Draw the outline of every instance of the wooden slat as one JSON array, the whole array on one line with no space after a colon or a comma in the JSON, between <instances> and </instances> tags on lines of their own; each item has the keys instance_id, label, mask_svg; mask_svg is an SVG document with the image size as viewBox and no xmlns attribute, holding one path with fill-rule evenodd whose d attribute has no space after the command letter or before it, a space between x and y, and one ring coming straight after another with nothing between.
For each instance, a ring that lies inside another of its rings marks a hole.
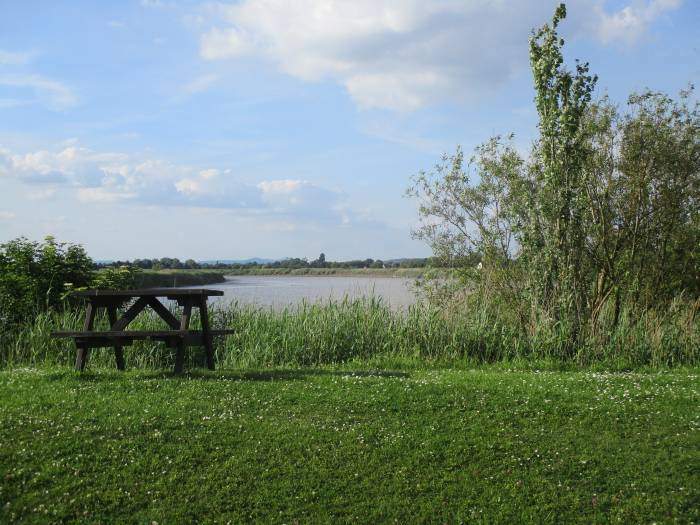
<instances>
[{"instance_id":1,"label":"wooden slat","mask_svg":"<svg viewBox=\"0 0 700 525\"><path fill-rule=\"evenodd\" d=\"M121 290L86 290L72 293L76 297L173 297L171 298L184 297L223 296L224 292L220 290L192 288L151 288L147 289Z\"/></svg>"},{"instance_id":2,"label":"wooden slat","mask_svg":"<svg viewBox=\"0 0 700 525\"><path fill-rule=\"evenodd\" d=\"M85 345L81 345L77 344L76 353L75 369L79 371L83 371L87 363L89 356L89 347ZM97 307L91 303L88 303L86 309L86 315L83 327L83 332L91 331L93 327Z\"/></svg>"},{"instance_id":3,"label":"wooden slat","mask_svg":"<svg viewBox=\"0 0 700 525\"><path fill-rule=\"evenodd\" d=\"M180 326L180 321L155 297L148 297L148 305L172 328L177 330Z\"/></svg>"},{"instance_id":4,"label":"wooden slat","mask_svg":"<svg viewBox=\"0 0 700 525\"><path fill-rule=\"evenodd\" d=\"M115 358L117 369L122 371L125 369L125 365L123 349L122 345L115 344L114 346ZM108 306L107 308L110 325L113 330L117 322L117 311L116 306Z\"/></svg>"},{"instance_id":5,"label":"wooden slat","mask_svg":"<svg viewBox=\"0 0 700 525\"><path fill-rule=\"evenodd\" d=\"M215 366L214 361L213 344L211 331L209 321L207 302L207 298L203 296L199 305L200 315L203 335L204 337L204 343L206 354L206 359L208 370L214 370Z\"/></svg>"},{"instance_id":6,"label":"wooden slat","mask_svg":"<svg viewBox=\"0 0 700 525\"><path fill-rule=\"evenodd\" d=\"M182 373L184 364L184 357L185 345L183 340L177 341L176 350L176 357L174 367L174 372L177 374ZM190 300L187 300L184 306L180 324L180 332L187 332L188 331L192 310L192 304Z\"/></svg>"},{"instance_id":7,"label":"wooden slat","mask_svg":"<svg viewBox=\"0 0 700 525\"><path fill-rule=\"evenodd\" d=\"M169 347L176 349L180 341L181 341L185 348L192 346L203 346L203 335L198 335L189 334L181 339L163 336L161 337L156 336L140 340L145 340L164 343ZM126 337L120 337L116 338L93 338L85 340L76 339L77 342L89 348L96 348L113 347L115 343L123 346L129 346L134 344L136 340Z\"/></svg>"},{"instance_id":8,"label":"wooden slat","mask_svg":"<svg viewBox=\"0 0 700 525\"><path fill-rule=\"evenodd\" d=\"M108 308L111 307L120 308L127 302L132 298L128 297L122 297L107 296L103 297L91 297L85 298L96 307L104 307Z\"/></svg>"},{"instance_id":9,"label":"wooden slat","mask_svg":"<svg viewBox=\"0 0 700 525\"><path fill-rule=\"evenodd\" d=\"M108 331L92 331L88 332L78 331L58 331L50 333L52 337L61 338L83 338L87 339L94 338L126 337L134 339L147 339L153 337L182 337L189 334L202 335L204 332L197 330L170 330L148 331L124 331L126 330L116 331L110 330ZM211 336L221 336L233 334L237 331L230 329L223 329L221 330L210 330Z\"/></svg>"},{"instance_id":10,"label":"wooden slat","mask_svg":"<svg viewBox=\"0 0 700 525\"><path fill-rule=\"evenodd\" d=\"M123 331L148 304L148 299L144 297L140 297L122 316L112 327L113 331Z\"/></svg>"}]
</instances>

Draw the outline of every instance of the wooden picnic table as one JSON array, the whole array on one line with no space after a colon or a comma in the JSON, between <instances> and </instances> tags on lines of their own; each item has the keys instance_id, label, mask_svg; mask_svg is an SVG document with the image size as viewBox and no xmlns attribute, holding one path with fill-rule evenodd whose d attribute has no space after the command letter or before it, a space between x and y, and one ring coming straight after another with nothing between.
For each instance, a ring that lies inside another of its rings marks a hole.
<instances>
[{"instance_id":1,"label":"wooden picnic table","mask_svg":"<svg viewBox=\"0 0 700 525\"><path fill-rule=\"evenodd\" d=\"M205 289L181 288L153 288L133 290L91 290L76 292L72 295L86 299L86 314L82 331L69 331L51 332L53 337L73 338L77 346L75 368L81 371L86 367L91 347L114 347L117 368L123 371L125 367L123 347L130 345L136 340L141 339L162 341L176 350L175 367L176 374L182 372L184 361L184 351L186 346L204 346L206 353L206 362L209 369L214 370L213 336L232 334L234 330L212 330L210 326L207 302L209 296L222 296L224 291ZM153 309L162 320L169 326L169 330L143 331L126 330L127 326L148 306ZM100 308L106 308L111 329L105 331L95 331L93 328L96 315ZM159 300L160 296L176 302L182 309L182 314L179 319ZM193 308L199 308L202 330L190 330L189 325ZM124 307L127 303L131 303L119 317L118 313L120 308Z\"/></svg>"}]
</instances>

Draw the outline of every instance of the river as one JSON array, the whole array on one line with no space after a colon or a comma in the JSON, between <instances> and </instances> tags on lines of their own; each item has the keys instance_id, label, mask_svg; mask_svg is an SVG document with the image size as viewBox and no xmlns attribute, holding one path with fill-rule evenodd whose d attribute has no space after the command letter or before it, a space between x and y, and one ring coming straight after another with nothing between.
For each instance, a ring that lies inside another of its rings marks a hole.
<instances>
[{"instance_id":1,"label":"river","mask_svg":"<svg viewBox=\"0 0 700 525\"><path fill-rule=\"evenodd\" d=\"M251 304L279 309L305 301L316 303L332 300L340 300L345 297L354 298L374 296L382 298L394 309L403 309L414 303L416 298L412 290L414 280L409 278L389 277L302 276L227 276L226 282L202 286L204 288L224 291L224 297L214 297L210 299L213 303L237 301L242 304Z\"/></svg>"}]
</instances>

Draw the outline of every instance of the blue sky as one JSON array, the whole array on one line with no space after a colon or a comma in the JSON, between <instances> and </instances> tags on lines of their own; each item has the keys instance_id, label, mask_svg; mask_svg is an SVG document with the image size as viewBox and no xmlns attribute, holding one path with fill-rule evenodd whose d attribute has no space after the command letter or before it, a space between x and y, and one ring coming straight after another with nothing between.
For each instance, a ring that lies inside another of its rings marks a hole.
<instances>
[{"instance_id":1,"label":"blue sky","mask_svg":"<svg viewBox=\"0 0 700 525\"><path fill-rule=\"evenodd\" d=\"M54 1L3 1L0 22L0 242L22 235L37 240L50 233L61 240L82 243L96 259L176 256L199 259L296 256L312 258L325 251L328 259L381 258L429 255L429 248L409 237L416 220L416 205L402 196L411 176L460 144L468 151L493 134L515 132L517 145L526 152L534 135L536 122L527 56L529 30L549 19L557 2L546 0L249 0L227 3L157 0L112 2ZM566 57L586 59L599 77L599 91L622 103L631 91L647 87L672 93L700 80L700 0L571 0L561 32L567 40Z\"/></svg>"}]
</instances>

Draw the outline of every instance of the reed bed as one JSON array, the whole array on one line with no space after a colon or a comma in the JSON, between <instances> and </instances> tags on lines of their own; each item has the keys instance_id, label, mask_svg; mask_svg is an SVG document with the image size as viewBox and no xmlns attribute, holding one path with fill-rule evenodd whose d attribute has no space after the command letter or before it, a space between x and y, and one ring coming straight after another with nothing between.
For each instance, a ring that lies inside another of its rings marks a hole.
<instances>
[{"instance_id":1,"label":"reed bed","mask_svg":"<svg viewBox=\"0 0 700 525\"><path fill-rule=\"evenodd\" d=\"M226 368L252 368L286 366L325 366L357 361L394 362L437 365L540 360L562 364L613 369L696 365L700 363L700 318L697 314L700 303L679 300L662 310L652 310L636 315L631 310L623 310L619 323L611 328L605 312L579 345L571 353L566 328L556 324L519 327L497 312L456 309L448 311L420 303L404 311L393 310L380 299L368 298L315 304L303 303L280 311L236 303L212 308L213 328L233 328L236 334L216 340L217 365ZM34 321L0 338L0 362L2 367L70 365L75 357L72 340L50 338L50 331L81 329L83 310L66 309L39 313ZM167 368L173 365L172 351L160 343L138 341L126 349L127 366L138 368ZM159 318L144 312L129 328L143 330L165 328ZM114 366L112 352L107 349L92 350L91 366ZM202 366L204 360L203 351L191 347L187 357L190 367ZM96 329L108 327L105 317L97 318ZM195 314L192 327L198 328L199 320Z\"/></svg>"}]
</instances>

